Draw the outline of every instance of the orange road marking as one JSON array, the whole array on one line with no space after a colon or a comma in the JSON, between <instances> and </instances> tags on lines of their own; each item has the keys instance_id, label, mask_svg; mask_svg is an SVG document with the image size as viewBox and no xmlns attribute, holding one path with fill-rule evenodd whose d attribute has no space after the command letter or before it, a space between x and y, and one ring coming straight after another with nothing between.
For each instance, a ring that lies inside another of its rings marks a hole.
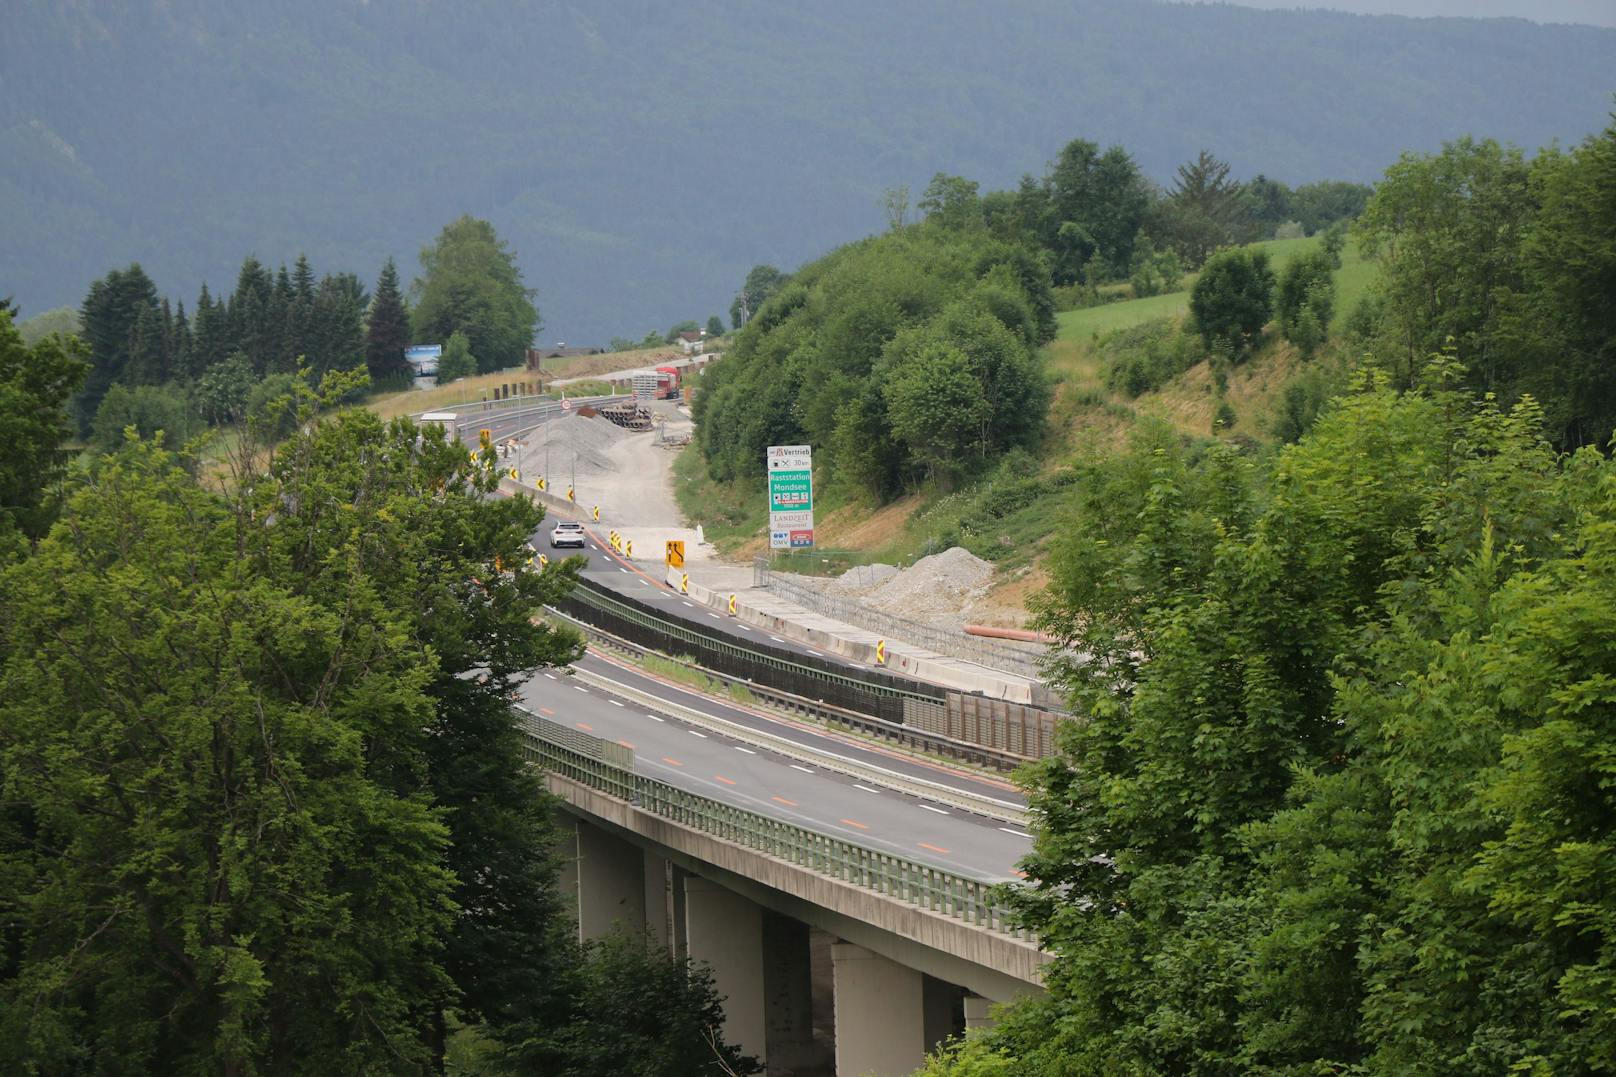
<instances>
[{"instance_id":1,"label":"orange road marking","mask_svg":"<svg viewBox=\"0 0 1616 1077\"><path fill-rule=\"evenodd\" d=\"M683 766L683 764L679 761L670 757L662 757L662 761L674 766Z\"/></svg>"},{"instance_id":2,"label":"orange road marking","mask_svg":"<svg viewBox=\"0 0 1616 1077\"><path fill-rule=\"evenodd\" d=\"M552 709L540 706L540 713L548 717L553 717L555 713Z\"/></svg>"},{"instance_id":3,"label":"orange road marking","mask_svg":"<svg viewBox=\"0 0 1616 1077\"><path fill-rule=\"evenodd\" d=\"M720 775L714 775L715 780L716 780L727 785L733 786L737 784L735 781L724 776Z\"/></svg>"},{"instance_id":4,"label":"orange road marking","mask_svg":"<svg viewBox=\"0 0 1616 1077\"><path fill-rule=\"evenodd\" d=\"M797 802L778 796L773 796L771 799L781 804L794 807L798 806Z\"/></svg>"},{"instance_id":5,"label":"orange road marking","mask_svg":"<svg viewBox=\"0 0 1616 1077\"><path fill-rule=\"evenodd\" d=\"M867 830L868 826L860 822L850 819L845 818L840 820L840 822L863 830Z\"/></svg>"},{"instance_id":6,"label":"orange road marking","mask_svg":"<svg viewBox=\"0 0 1616 1077\"><path fill-rule=\"evenodd\" d=\"M942 854L948 854L950 850L923 842L919 842L918 846L925 849Z\"/></svg>"},{"instance_id":7,"label":"orange road marking","mask_svg":"<svg viewBox=\"0 0 1616 1077\"><path fill-rule=\"evenodd\" d=\"M616 742L620 745L632 750L635 746L631 743L625 740L620 739Z\"/></svg>"},{"instance_id":8,"label":"orange road marking","mask_svg":"<svg viewBox=\"0 0 1616 1077\"><path fill-rule=\"evenodd\" d=\"M588 732L593 732L592 726L582 722L574 723L578 729Z\"/></svg>"}]
</instances>

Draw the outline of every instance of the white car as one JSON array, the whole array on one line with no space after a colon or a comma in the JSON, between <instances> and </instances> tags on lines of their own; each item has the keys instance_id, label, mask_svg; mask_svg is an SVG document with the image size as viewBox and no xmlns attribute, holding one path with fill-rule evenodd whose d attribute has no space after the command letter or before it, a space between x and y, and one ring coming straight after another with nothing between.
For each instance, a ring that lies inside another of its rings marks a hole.
<instances>
[{"instance_id":1,"label":"white car","mask_svg":"<svg viewBox=\"0 0 1616 1077\"><path fill-rule=\"evenodd\" d=\"M554 548L566 546L573 546L582 549L586 544L586 535L582 523L567 521L557 522L553 529L550 538L550 546Z\"/></svg>"}]
</instances>

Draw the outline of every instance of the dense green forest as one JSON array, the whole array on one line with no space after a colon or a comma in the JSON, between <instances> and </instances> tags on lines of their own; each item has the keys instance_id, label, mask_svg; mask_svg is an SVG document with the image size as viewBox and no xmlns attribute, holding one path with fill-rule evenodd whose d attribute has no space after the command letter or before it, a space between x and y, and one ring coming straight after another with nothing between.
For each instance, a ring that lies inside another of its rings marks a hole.
<instances>
[{"instance_id":1,"label":"dense green forest","mask_svg":"<svg viewBox=\"0 0 1616 1077\"><path fill-rule=\"evenodd\" d=\"M9 5L0 47L0 295L13 294L28 313L77 302L93 277L137 259L165 293L194 297L201 281L226 282L249 250L271 267L305 252L316 265L368 269L427 243L437 224L467 213L493 222L542 296L552 339L592 345L726 309L745 268L761 261L791 270L831 246L881 229L881 191L948 171L999 189L1042 171L1060 137L1079 129L1101 145L1125 142L1152 181L1169 186L1178 164L1213 146L1241 178L1371 181L1403 149L1430 151L1463 130L1485 130L1522 146L1575 141L1601 126L1616 63L1616 31L1509 20L1413 19L1126 0L1012 0L992 5L824 0L809 7L731 0L620 6L470 0L466 3L383 5L352 0L142 0L116 5L29 0Z\"/></svg>"},{"instance_id":2,"label":"dense green forest","mask_svg":"<svg viewBox=\"0 0 1616 1077\"><path fill-rule=\"evenodd\" d=\"M521 758L509 698L535 668L569 662L582 650L578 636L533 618L574 583L575 566L520 569L543 513L526 500L493 498L493 455L470 461L461 446L360 410L329 411L364 373L329 373L318 390L293 384L294 432L269 458L242 444L226 482L204 487L162 439L134 440L72 472L65 467L66 401L89 370L76 341L54 336L26 346L3 311L0 322L0 746L0 1068L16 1073L387 1073L440 1071L447 1056L487 1073L707 1072L717 1061L747 1073L752 1064L713 1036L722 1016L710 977L630 937L581 948L556 883L556 834L544 788Z\"/></svg>"},{"instance_id":3,"label":"dense green forest","mask_svg":"<svg viewBox=\"0 0 1616 1077\"><path fill-rule=\"evenodd\" d=\"M1616 308L1616 125L1574 149L1524 158L1496 142L1459 140L1435 155L1408 155L1386 173L1356 229L1381 262L1381 283L1354 325L1355 370L1290 445L1185 437L1161 421L1136 424L1126 449L1073 459L1039 620L1070 649L1057 671L1082 719L1063 726L1061 752L1028 775L1040 825L1017 904L1055 957L1047 997L1008 1008L999 1026L937 1056L930 1075L1130 1073L1606 1073L1616 1053L1616 843L1616 725L1610 671L1616 658L1616 475L1610 459Z\"/></svg>"}]
</instances>

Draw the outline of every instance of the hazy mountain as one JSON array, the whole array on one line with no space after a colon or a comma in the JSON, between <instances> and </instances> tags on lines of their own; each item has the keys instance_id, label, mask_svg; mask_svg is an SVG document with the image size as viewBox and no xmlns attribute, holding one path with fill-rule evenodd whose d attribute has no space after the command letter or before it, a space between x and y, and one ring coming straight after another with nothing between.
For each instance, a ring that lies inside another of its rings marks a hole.
<instances>
[{"instance_id":1,"label":"hazy mountain","mask_svg":"<svg viewBox=\"0 0 1616 1077\"><path fill-rule=\"evenodd\" d=\"M411 276L417 250L462 211L490 218L517 251L545 319L542 339L593 342L724 311L751 263L792 265L881 226L879 192L898 183L918 190L940 169L1000 188L1036 172L1073 136L1126 144L1156 178L1207 146L1247 177L1260 171L1294 183L1326 178L1371 180L1399 153L1473 131L1534 147L1556 138L1572 142L1605 125L1616 83L1616 31L1499 20L1426 20L1108 0L1047 0L767 3L744 0L594 3L398 0L126 0L120 3L26 0L10 5L0 49L0 296L13 292L26 313L80 300L91 278L138 258L165 291L191 301L202 278L224 289L247 251L273 264L306 251L315 264L374 276L388 254Z\"/></svg>"}]
</instances>

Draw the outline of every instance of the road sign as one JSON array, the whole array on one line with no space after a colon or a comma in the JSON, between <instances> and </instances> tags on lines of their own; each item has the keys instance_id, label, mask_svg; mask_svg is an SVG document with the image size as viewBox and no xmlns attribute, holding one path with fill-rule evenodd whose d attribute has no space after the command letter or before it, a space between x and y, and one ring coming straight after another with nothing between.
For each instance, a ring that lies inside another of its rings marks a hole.
<instances>
[{"instance_id":1,"label":"road sign","mask_svg":"<svg viewBox=\"0 0 1616 1077\"><path fill-rule=\"evenodd\" d=\"M680 540L666 541L666 563L668 567L678 569L683 568L685 556L684 542Z\"/></svg>"},{"instance_id":2,"label":"road sign","mask_svg":"<svg viewBox=\"0 0 1616 1077\"><path fill-rule=\"evenodd\" d=\"M770 548L804 548L813 546L813 504L811 447L804 445L790 446L770 446L766 451L770 516Z\"/></svg>"},{"instance_id":3,"label":"road sign","mask_svg":"<svg viewBox=\"0 0 1616 1077\"><path fill-rule=\"evenodd\" d=\"M600 510L598 505L593 507L592 514L593 522L599 522L600 518Z\"/></svg>"},{"instance_id":4,"label":"road sign","mask_svg":"<svg viewBox=\"0 0 1616 1077\"><path fill-rule=\"evenodd\" d=\"M549 565L549 560L547 556L540 552L538 559L541 570Z\"/></svg>"},{"instance_id":5,"label":"road sign","mask_svg":"<svg viewBox=\"0 0 1616 1077\"><path fill-rule=\"evenodd\" d=\"M875 652L875 660L877 665L886 665L886 648L884 639L877 641Z\"/></svg>"},{"instance_id":6,"label":"road sign","mask_svg":"<svg viewBox=\"0 0 1616 1077\"><path fill-rule=\"evenodd\" d=\"M547 487L545 477L541 476L537 479L536 487L540 491L545 491Z\"/></svg>"},{"instance_id":7,"label":"road sign","mask_svg":"<svg viewBox=\"0 0 1616 1077\"><path fill-rule=\"evenodd\" d=\"M680 593L688 596L689 576L686 572L685 574L681 574Z\"/></svg>"},{"instance_id":8,"label":"road sign","mask_svg":"<svg viewBox=\"0 0 1616 1077\"><path fill-rule=\"evenodd\" d=\"M514 480L520 480L520 476L519 469L515 467L508 468L509 477Z\"/></svg>"},{"instance_id":9,"label":"road sign","mask_svg":"<svg viewBox=\"0 0 1616 1077\"><path fill-rule=\"evenodd\" d=\"M563 398L560 404L562 411L570 411L572 406L570 400Z\"/></svg>"},{"instance_id":10,"label":"road sign","mask_svg":"<svg viewBox=\"0 0 1616 1077\"><path fill-rule=\"evenodd\" d=\"M575 503L575 491L573 487L569 485L566 494L567 500L571 503Z\"/></svg>"},{"instance_id":11,"label":"road sign","mask_svg":"<svg viewBox=\"0 0 1616 1077\"><path fill-rule=\"evenodd\" d=\"M632 540L626 540L624 554L628 558L632 559L633 546L632 545Z\"/></svg>"},{"instance_id":12,"label":"road sign","mask_svg":"<svg viewBox=\"0 0 1616 1077\"><path fill-rule=\"evenodd\" d=\"M728 612L733 616L737 616L737 606L736 595L732 593L729 595L728 602Z\"/></svg>"},{"instance_id":13,"label":"road sign","mask_svg":"<svg viewBox=\"0 0 1616 1077\"><path fill-rule=\"evenodd\" d=\"M484 449L488 449L491 444L491 428L481 428L479 431L479 444Z\"/></svg>"}]
</instances>

